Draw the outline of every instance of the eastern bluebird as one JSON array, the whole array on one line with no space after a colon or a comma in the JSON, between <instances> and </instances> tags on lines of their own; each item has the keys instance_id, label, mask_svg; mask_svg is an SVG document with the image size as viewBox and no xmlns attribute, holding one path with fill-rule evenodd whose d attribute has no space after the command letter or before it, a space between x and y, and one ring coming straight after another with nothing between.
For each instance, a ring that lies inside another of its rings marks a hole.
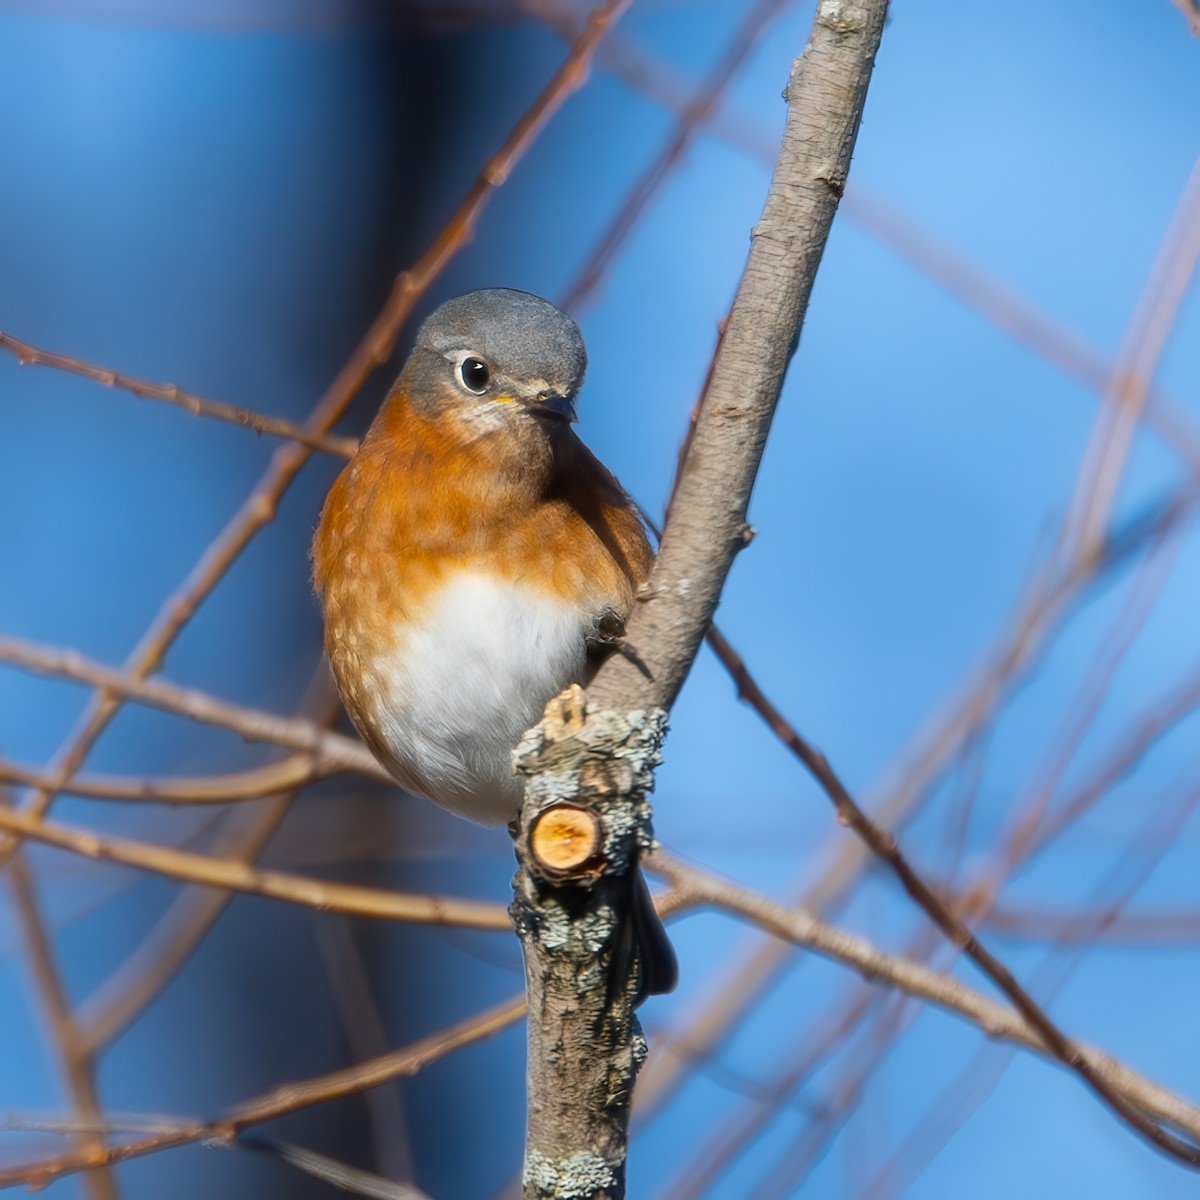
<instances>
[{"instance_id":1,"label":"eastern bluebird","mask_svg":"<svg viewBox=\"0 0 1200 1200\"><path fill-rule=\"evenodd\" d=\"M414 348L356 455L331 487L313 543L314 580L324 608L326 649L344 705L369 748L405 788L457 814L488 825L512 821L520 808L524 781L513 773L510 754L524 732L541 718L546 702L573 683L586 684L617 637L654 559L633 501L570 429L587 359L579 328L567 314L530 293L493 288L443 303L419 328ZM622 936L639 962L639 997L672 990L676 981L675 958L638 871Z\"/></svg>"}]
</instances>

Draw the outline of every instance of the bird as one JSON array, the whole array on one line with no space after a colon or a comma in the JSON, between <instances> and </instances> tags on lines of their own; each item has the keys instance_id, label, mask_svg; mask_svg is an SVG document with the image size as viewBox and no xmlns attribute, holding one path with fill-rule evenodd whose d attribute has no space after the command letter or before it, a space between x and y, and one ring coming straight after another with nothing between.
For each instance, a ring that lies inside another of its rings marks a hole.
<instances>
[{"instance_id":1,"label":"bird","mask_svg":"<svg viewBox=\"0 0 1200 1200\"><path fill-rule=\"evenodd\" d=\"M538 295L496 287L446 300L419 327L410 354L353 458L337 477L322 507L312 546L313 583L323 612L325 649L344 707L368 747L403 788L477 824L511 824L520 810L525 781L512 770L512 751L551 699L573 684L585 685L620 640L638 591L648 577L655 558L635 503L571 428L588 359L581 332L571 316ZM640 870L635 868L612 959L614 972L637 972L635 1000L674 990L677 962Z\"/></svg>"}]
</instances>

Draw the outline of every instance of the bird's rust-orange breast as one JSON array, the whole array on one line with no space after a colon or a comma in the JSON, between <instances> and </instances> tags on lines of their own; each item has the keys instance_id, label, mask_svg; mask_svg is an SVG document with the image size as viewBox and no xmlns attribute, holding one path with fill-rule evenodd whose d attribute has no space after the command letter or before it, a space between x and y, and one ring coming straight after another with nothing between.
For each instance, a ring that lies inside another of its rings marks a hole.
<instances>
[{"instance_id":1,"label":"bird's rust-orange breast","mask_svg":"<svg viewBox=\"0 0 1200 1200\"><path fill-rule=\"evenodd\" d=\"M313 547L314 580L326 608L326 648L342 681L361 680L373 654L391 646L406 623L424 620L441 587L455 571L480 571L536 589L579 613L584 624L610 610L624 619L631 608L636 589L648 575L654 558L637 516L616 480L566 428L553 453L517 453L509 431L500 427L480 434L469 422L451 412L419 414L403 395L393 395L385 404L355 459L343 470L325 502Z\"/></svg>"}]
</instances>

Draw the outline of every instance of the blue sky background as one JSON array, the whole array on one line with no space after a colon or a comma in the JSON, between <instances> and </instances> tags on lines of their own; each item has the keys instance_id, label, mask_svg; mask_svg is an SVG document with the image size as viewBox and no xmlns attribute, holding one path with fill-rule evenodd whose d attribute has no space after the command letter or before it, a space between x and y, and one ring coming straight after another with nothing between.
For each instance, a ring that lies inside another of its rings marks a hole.
<instances>
[{"instance_id":1,"label":"blue sky background","mask_svg":"<svg viewBox=\"0 0 1200 1200\"><path fill-rule=\"evenodd\" d=\"M335 5L180 8L166 21L156 5L0 5L0 100L8 116L0 168L0 327L38 345L278 415L304 416L380 305L391 277L418 254L563 54L559 39L533 23L422 38ZM845 216L836 223L751 507L758 536L732 572L719 620L774 699L864 798L880 798L922 729L992 644L1066 504L1098 402L1087 388L1019 345ZM1171 4L1019 0L1004 7L896 2L885 34L852 173L852 186L899 210L1112 359L1196 158L1200 48ZM63 645L118 664L265 468L272 442L4 357L0 373L0 632ZM770 166L709 133L700 136L579 316L591 358L580 433L650 510L658 511L765 193ZM112 1110L199 1113L350 1061L321 949L335 918L241 898L160 1001L104 1057L100 1092ZM780 897L816 878L843 838L824 799L703 654L676 709L657 796L657 832L672 849ZM426 303L479 286L507 285L561 297L628 189L666 140L674 117L600 68L531 150ZM1020 1055L985 1105L906 1191L910 1196L1190 1195L1196 1182L1121 1130L1072 1077ZM292 710L318 663L319 625L307 584L306 543L336 463L315 461L167 658L169 678L282 712ZM505 898L512 866L506 838L464 828L428 807L344 780L312 791L271 846L270 863L374 883ZM632 1194L665 1195L690 1155L750 1104L730 1079L768 1080L856 986L844 968L799 958L751 1021L633 1142ZM1092 949L1051 1004L1061 1025L1192 1098L1200 1097L1200 1047L1193 1036L1200 957L1188 946ZM523 1119L523 1035L515 1030L403 1084L418 1183L439 1200L489 1195L518 1167ZM1091 592L989 737L964 868L982 864L1128 597L1128 573ZM361 924L354 928L393 1046L434 1030L520 987L515 942ZM873 1074L862 1104L805 1182L805 1196L857 1196L983 1043L970 1027L928 1011ZM1079 909L1149 815L1196 785L1196 719L1189 720L1004 894L1012 902ZM132 950L175 894L172 885L36 851L33 860L73 997L84 997ZM1158 609L1119 673L1066 781L1068 790L1195 661L1200 551L1186 534ZM88 760L97 771L213 772L263 762L263 751L216 732L129 707ZM0 1112L60 1110L64 1100L5 909L0 941ZM121 1168L125 1196L316 1196L330 1191L258 1156L188 1148ZM746 9L709 0L635 4L620 33L694 82L716 62ZM720 915L693 915L674 926L684 968L680 992L642 1010L651 1036L679 1029L733 974L751 935ZM84 691L0 669L0 753L26 764L49 759L83 707ZM789 62L804 43L812 6L786 5L731 88L722 112L778 138ZM768 1196L772 1172L841 1080L846 1060L834 1059L709 1194ZM61 801L61 819L177 843L208 837L210 815ZM282 1122L279 1136L375 1167L358 1100ZM871 874L838 919L896 949L922 927L892 883ZM1184 827L1132 906L1176 911L1198 906L1196 823ZM1183 305L1156 382L1193 413L1200 366L1200 303ZM1116 510L1120 525L1185 480L1178 460L1141 438ZM941 864L946 804L970 773L958 770L905 838L918 864ZM1023 979L1043 960L1040 946L992 939ZM383 373L344 422L361 431L387 380ZM14 1157L36 1144L8 1134ZM74 1179L49 1194L82 1195Z\"/></svg>"}]
</instances>

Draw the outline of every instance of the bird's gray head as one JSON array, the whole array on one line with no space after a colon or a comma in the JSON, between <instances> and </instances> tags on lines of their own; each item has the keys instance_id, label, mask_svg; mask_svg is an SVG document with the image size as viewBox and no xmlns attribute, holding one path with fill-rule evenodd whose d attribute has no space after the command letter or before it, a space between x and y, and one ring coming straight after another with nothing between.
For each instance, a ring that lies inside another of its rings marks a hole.
<instances>
[{"instance_id":1,"label":"bird's gray head","mask_svg":"<svg viewBox=\"0 0 1200 1200\"><path fill-rule=\"evenodd\" d=\"M509 289L489 289L470 293L444 303L423 322L399 382L416 403L452 404L459 413L490 425L517 421L536 422L549 428L575 420L574 400L583 379L587 358L580 331L571 317L547 301L533 294Z\"/></svg>"}]
</instances>

